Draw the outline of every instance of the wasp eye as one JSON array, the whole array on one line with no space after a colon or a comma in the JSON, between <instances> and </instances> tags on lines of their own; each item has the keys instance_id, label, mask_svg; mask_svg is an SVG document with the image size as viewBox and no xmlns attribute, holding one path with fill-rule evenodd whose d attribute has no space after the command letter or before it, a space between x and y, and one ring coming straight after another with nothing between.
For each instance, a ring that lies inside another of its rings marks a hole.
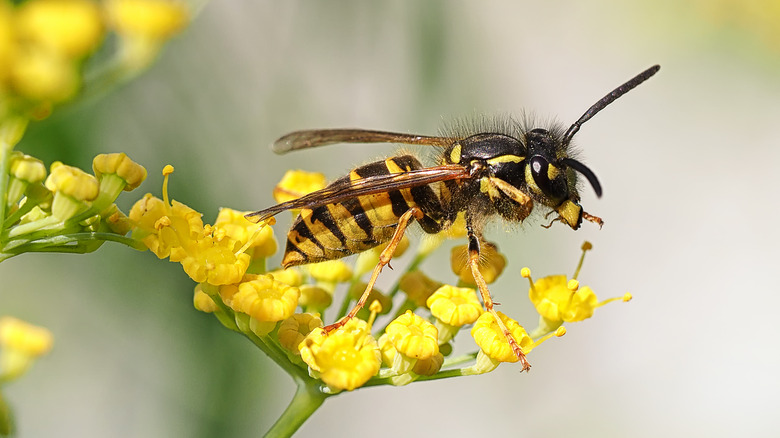
<instances>
[{"instance_id":1,"label":"wasp eye","mask_svg":"<svg viewBox=\"0 0 780 438\"><path fill-rule=\"evenodd\" d=\"M544 157L537 155L530 158L530 165L531 173L535 183L544 194L551 194L553 191L553 185L548 175L549 163Z\"/></svg>"}]
</instances>

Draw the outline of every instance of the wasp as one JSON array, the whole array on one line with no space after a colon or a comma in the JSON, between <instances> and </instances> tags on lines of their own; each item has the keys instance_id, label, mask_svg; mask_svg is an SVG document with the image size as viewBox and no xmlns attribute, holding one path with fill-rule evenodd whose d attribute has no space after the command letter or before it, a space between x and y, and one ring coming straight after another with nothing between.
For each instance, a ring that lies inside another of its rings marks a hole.
<instances>
[{"instance_id":1,"label":"wasp","mask_svg":"<svg viewBox=\"0 0 780 438\"><path fill-rule=\"evenodd\" d=\"M594 104L564 132L560 126L530 128L515 122L483 132L438 136L428 136L359 129L325 129L296 131L282 137L273 144L273 151L281 153L338 143L395 143L430 146L438 149L438 165L426 167L413 155L395 156L358 167L321 190L247 215L250 220L259 222L286 210L301 209L288 234L282 265L286 267L337 259L387 243L360 299L344 318L324 328L328 332L341 327L363 307L382 269L387 265L408 227L416 221L425 233L433 234L448 229L460 213L464 213L468 242L468 263L487 311L493 315L525 371L531 368L521 348L497 315L486 283L479 270L480 246L484 242L482 231L487 222L496 217L515 223L524 221L537 206L556 216L554 221L560 221L577 231L584 219L602 226L602 219L584 211L579 203L578 180L580 175L589 182L598 197L602 196L602 188L595 174L581 162L571 156L571 140L584 123L620 97L657 73L661 66L655 65L621 85Z\"/></svg>"}]
</instances>

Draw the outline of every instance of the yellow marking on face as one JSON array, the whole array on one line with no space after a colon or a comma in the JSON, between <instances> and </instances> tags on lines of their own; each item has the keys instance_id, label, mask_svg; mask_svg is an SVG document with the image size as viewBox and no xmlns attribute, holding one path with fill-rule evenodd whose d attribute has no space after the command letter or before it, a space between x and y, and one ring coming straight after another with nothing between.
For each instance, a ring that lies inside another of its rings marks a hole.
<instances>
[{"instance_id":1,"label":"yellow marking on face","mask_svg":"<svg viewBox=\"0 0 780 438\"><path fill-rule=\"evenodd\" d=\"M458 143L456 143L450 152L449 159L450 157L450 162L456 164L460 163L462 150L462 146Z\"/></svg>"},{"instance_id":2,"label":"yellow marking on face","mask_svg":"<svg viewBox=\"0 0 780 438\"><path fill-rule=\"evenodd\" d=\"M487 160L487 163L491 165L502 163L511 162L518 163L523 161L524 157L513 155L507 154L505 155L501 155Z\"/></svg>"},{"instance_id":3,"label":"yellow marking on face","mask_svg":"<svg viewBox=\"0 0 780 438\"><path fill-rule=\"evenodd\" d=\"M559 206L556 209L559 215L564 222L574 229L576 229L581 220L582 212L582 207L578 204L570 200L566 200Z\"/></svg>"}]
</instances>

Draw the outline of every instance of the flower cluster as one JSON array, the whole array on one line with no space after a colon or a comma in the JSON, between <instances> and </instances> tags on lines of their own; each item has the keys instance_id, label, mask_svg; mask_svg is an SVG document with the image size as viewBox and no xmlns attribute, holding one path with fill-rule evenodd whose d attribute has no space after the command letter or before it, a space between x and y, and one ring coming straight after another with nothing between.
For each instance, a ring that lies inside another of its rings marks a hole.
<instances>
[{"instance_id":1,"label":"flower cluster","mask_svg":"<svg viewBox=\"0 0 780 438\"><path fill-rule=\"evenodd\" d=\"M244 334L292 375L321 382L324 393L332 394L370 384L404 385L414 381L490 372L501 363L519 361L504 335L506 329L526 354L552 336L561 336L565 333L564 322L580 321L591 316L594 309L610 301L597 302L591 289L566 286L566 276L545 277L531 284L530 297L541 316L541 325L529 333L516 321L499 311L500 322L482 307L469 269L465 267L466 247L455 247L452 251L453 285L432 279L421 270L420 263L448 237L435 235L419 246L407 268L388 292L373 290L367 302L368 307L343 324L323 327L322 316L343 292L336 317L344 316L365 289L364 276L376 265L382 246L362 253L350 264L342 259L286 269L268 269L268 260L276 251L278 246L271 227L273 220L256 224L246 219L242 212L222 208L214 225L203 225L200 213L168 197L167 180L173 168L167 166L162 200L148 194L135 204L129 216L134 226L133 235L159 257L180 263L188 275L196 282L194 301L196 309L214 314L226 327ZM321 175L294 171L288 173L274 190L276 200L282 202L324 187L325 182ZM485 244L481 269L487 282L492 284L505 270L507 259L494 244ZM458 333L468 326L477 349L470 354L452 358L453 343ZM397 248L395 256L399 258L410 245L407 240ZM521 275L530 279L530 271L524 267ZM560 278L564 283L566 295L560 289Z\"/></svg>"},{"instance_id":2,"label":"flower cluster","mask_svg":"<svg viewBox=\"0 0 780 438\"><path fill-rule=\"evenodd\" d=\"M107 240L118 241L140 249L138 243L124 236L130 231L131 226L127 218L114 203L121 192L135 189L146 178L146 170L134 162L123 153L101 154L94 158L92 174L75 167L58 162L51 163L48 173L45 165L38 159L14 150L8 154L8 172L4 175L8 184L4 204L0 209L4 214L3 231L0 235L0 260L26 252L92 252Z\"/></svg>"},{"instance_id":3,"label":"flower cluster","mask_svg":"<svg viewBox=\"0 0 780 438\"><path fill-rule=\"evenodd\" d=\"M185 4L180 1L154 0L35 0L19 1L0 0L0 118L6 118L10 113L28 118L43 118L49 114L53 105L72 99L80 90L85 76L86 60L100 48L111 33L117 37L116 51L101 72L102 78L115 81L119 77L128 76L147 66L164 42L187 23L189 15ZM101 88L100 78L93 85Z\"/></svg>"}]
</instances>

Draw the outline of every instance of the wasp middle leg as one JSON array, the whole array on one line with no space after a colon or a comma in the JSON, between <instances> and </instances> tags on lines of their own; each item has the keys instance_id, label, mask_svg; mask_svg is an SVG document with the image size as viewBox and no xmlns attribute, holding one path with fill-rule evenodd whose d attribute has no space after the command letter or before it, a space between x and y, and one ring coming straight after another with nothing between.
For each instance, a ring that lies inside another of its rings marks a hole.
<instances>
[{"instance_id":1,"label":"wasp middle leg","mask_svg":"<svg viewBox=\"0 0 780 438\"><path fill-rule=\"evenodd\" d=\"M467 225L468 241L468 261L473 277L480 292L485 309L491 314L502 331L513 352L522 364L523 371L528 371L531 366L517 341L503 322L494 308L494 304L486 282L479 269L480 249L480 242L479 238L470 225Z\"/></svg>"}]
</instances>

